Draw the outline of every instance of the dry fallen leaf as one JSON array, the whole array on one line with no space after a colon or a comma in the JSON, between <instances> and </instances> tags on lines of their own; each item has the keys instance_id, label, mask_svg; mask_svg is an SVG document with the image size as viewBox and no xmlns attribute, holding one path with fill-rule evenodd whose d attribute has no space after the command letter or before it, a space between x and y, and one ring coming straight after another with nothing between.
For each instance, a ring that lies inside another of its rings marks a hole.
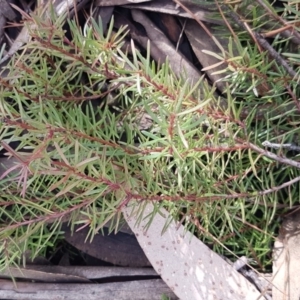
<instances>
[{"instance_id":1,"label":"dry fallen leaf","mask_svg":"<svg viewBox=\"0 0 300 300\"><path fill-rule=\"evenodd\" d=\"M144 217L137 226L137 212L142 207L136 206L133 211L132 207L123 207L123 213L125 218L132 230L135 234L141 246L152 265L165 282L181 300L208 300L212 299L233 300L245 300L264 299L252 284L249 282L230 265L198 239L190 233L185 231L184 227L172 221L162 235L163 229L169 216L167 211L163 209L152 218L150 227L146 230L149 219ZM150 215L153 211L153 205L145 202L139 205L145 205L144 216Z\"/></svg>"}]
</instances>

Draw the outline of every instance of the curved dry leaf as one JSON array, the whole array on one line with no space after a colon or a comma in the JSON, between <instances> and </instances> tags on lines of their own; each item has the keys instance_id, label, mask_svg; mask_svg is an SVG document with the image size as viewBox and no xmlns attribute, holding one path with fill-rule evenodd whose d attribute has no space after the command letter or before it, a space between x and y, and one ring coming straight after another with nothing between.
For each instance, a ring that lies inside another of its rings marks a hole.
<instances>
[{"instance_id":1,"label":"curved dry leaf","mask_svg":"<svg viewBox=\"0 0 300 300\"><path fill-rule=\"evenodd\" d=\"M134 21L140 23L144 27L151 42L153 44L163 53L168 57L172 69L176 75L180 77L185 71L187 79L188 77L191 82L196 82L200 79L201 74L190 62L186 60L184 56L178 53L168 38L164 34L163 32L159 30L155 24L141 11L132 9L131 13Z\"/></svg>"},{"instance_id":2,"label":"curved dry leaf","mask_svg":"<svg viewBox=\"0 0 300 300\"><path fill-rule=\"evenodd\" d=\"M103 7L106 6L117 6L121 5L132 4L138 3L149 2L153 0L96 0L95 2L95 6Z\"/></svg>"},{"instance_id":3,"label":"curved dry leaf","mask_svg":"<svg viewBox=\"0 0 300 300\"><path fill-rule=\"evenodd\" d=\"M11 21L15 19L16 18L16 14L12 8L10 4L7 0L0 0L1 11L0 12L0 16L2 16Z\"/></svg>"},{"instance_id":4,"label":"curved dry leaf","mask_svg":"<svg viewBox=\"0 0 300 300\"><path fill-rule=\"evenodd\" d=\"M212 12L217 10L217 8L214 4L210 4L206 2L202 2L196 3L192 1L185 1L184 6L187 7L190 12L188 12L183 9L173 1L167 0L154 0L149 3L145 2L140 4L129 4L124 7L134 9L139 9L145 11L150 11L163 14L174 15L179 16L185 18L193 19L195 18L199 20L214 24L225 25L224 22L213 17L213 13Z\"/></svg>"},{"instance_id":5,"label":"curved dry leaf","mask_svg":"<svg viewBox=\"0 0 300 300\"><path fill-rule=\"evenodd\" d=\"M221 51L215 43L214 41L206 32L196 21L191 20L187 20L185 28L185 32L193 50L199 61L203 67L202 71L207 71L207 74L213 82L216 82L217 87L222 91L224 91L226 86L225 82L220 81L220 79L224 78L226 74L218 74L214 72L226 69L227 65L222 59L222 57L218 55ZM228 39L219 37L219 41L222 46L224 46L224 49L227 50ZM210 24L206 24L206 26L214 35L214 33ZM212 54L209 54L202 50L207 50Z\"/></svg>"},{"instance_id":6,"label":"curved dry leaf","mask_svg":"<svg viewBox=\"0 0 300 300\"><path fill-rule=\"evenodd\" d=\"M77 249L87 254L96 258L116 265L130 267L149 267L151 265L136 240L135 236L119 232L116 234L113 233L109 234L107 228L102 229L104 234L100 233L94 236L92 242L86 240L89 232L89 228L84 228L73 234L68 226L65 223L62 228L65 233L65 240Z\"/></svg>"}]
</instances>

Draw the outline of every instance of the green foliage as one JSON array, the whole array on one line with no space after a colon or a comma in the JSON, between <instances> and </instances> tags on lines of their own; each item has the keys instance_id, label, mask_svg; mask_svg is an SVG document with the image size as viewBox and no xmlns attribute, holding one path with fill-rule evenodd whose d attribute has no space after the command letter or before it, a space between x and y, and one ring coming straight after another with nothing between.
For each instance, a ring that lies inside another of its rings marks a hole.
<instances>
[{"instance_id":1,"label":"green foliage","mask_svg":"<svg viewBox=\"0 0 300 300\"><path fill-rule=\"evenodd\" d=\"M121 206L151 201L166 208L176 218L220 253L242 255L254 258L262 268L268 263L270 248L278 216L283 210L298 203L299 183L280 185L299 176L299 169L291 165L282 149L273 151L274 157L261 146L265 140L281 144L295 142L299 126L299 113L293 99L299 97L297 89L298 80L289 76L283 68L255 43L245 39L245 32L240 31L241 38L234 37L230 40L229 51L221 50L217 57L226 64L227 89L220 98L202 77L193 87L183 78L176 78L167 62L159 67L150 60L150 51L144 58L131 43L131 58L124 49L126 28L115 32L112 24L105 35L100 22L92 20L81 31L74 21L69 21L72 39L65 37L61 20L53 18L49 25L35 17L38 29L31 32L33 38L23 53L8 65L9 76L0 80L1 145L20 162L1 177L0 213L1 269L21 258L24 251L30 249L34 257L61 237L60 225L63 221L90 227L88 239L92 238L108 220L113 220L111 230L122 225ZM298 73L299 56L288 53L288 43L275 38L272 44L282 48L283 55L289 58ZM12 142L20 142L16 152L7 145ZM253 22L257 28L260 21L257 17Z\"/></svg>"}]
</instances>

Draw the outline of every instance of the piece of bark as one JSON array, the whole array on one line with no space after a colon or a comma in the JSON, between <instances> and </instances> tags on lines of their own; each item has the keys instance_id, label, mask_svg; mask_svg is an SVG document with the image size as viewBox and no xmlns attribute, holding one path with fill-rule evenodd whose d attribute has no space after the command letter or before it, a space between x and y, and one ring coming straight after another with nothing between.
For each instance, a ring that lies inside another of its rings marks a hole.
<instances>
[{"instance_id":1,"label":"piece of bark","mask_svg":"<svg viewBox=\"0 0 300 300\"><path fill-rule=\"evenodd\" d=\"M7 269L0 272L0 278L8 278L12 277L16 279L23 279L32 280L51 283L57 282L62 283L89 283L90 281L83 277L77 276L73 274L59 273L49 269L51 266L37 266L35 270L31 265L30 267L26 268L21 268L11 267Z\"/></svg>"},{"instance_id":2,"label":"piece of bark","mask_svg":"<svg viewBox=\"0 0 300 300\"><path fill-rule=\"evenodd\" d=\"M101 299L110 300L161 300L162 295L168 296L172 300L178 299L165 283L160 279L156 279L154 280L147 280L111 283L99 284L55 284L43 283L21 282L16 283L6 280L0 280L0 299L23 300L83 300L97 300Z\"/></svg>"},{"instance_id":3,"label":"piece of bark","mask_svg":"<svg viewBox=\"0 0 300 300\"><path fill-rule=\"evenodd\" d=\"M273 291L272 289L273 300L299 300L300 296L300 284L299 286L300 278L300 211L298 211L288 215L283 222L277 239L274 244L273 257Z\"/></svg>"},{"instance_id":4,"label":"piece of bark","mask_svg":"<svg viewBox=\"0 0 300 300\"><path fill-rule=\"evenodd\" d=\"M145 201L138 204L134 208L124 206L122 210L125 218L131 228L135 233L140 244L152 265L157 272L168 285L181 300L208 300L212 299L227 300L243 300L264 299L253 285L240 274L230 265L182 226L174 221L169 222L170 218L169 214L166 210L160 209L153 217L154 205ZM143 218L138 214L143 211ZM168 224L167 229L165 226L168 220Z\"/></svg>"},{"instance_id":5,"label":"piece of bark","mask_svg":"<svg viewBox=\"0 0 300 300\"><path fill-rule=\"evenodd\" d=\"M94 266L68 266L36 265L29 265L25 268L19 267L20 268L10 267L5 270L0 271L0 278L9 278L13 277L17 282L18 279L49 283L91 283L91 280L101 280L105 279L112 282L119 278L124 279L125 277L128 282L132 277L139 278L139 280L148 279L158 279L159 275L151 268L134 268L116 267Z\"/></svg>"},{"instance_id":6,"label":"piece of bark","mask_svg":"<svg viewBox=\"0 0 300 300\"><path fill-rule=\"evenodd\" d=\"M33 270L46 273L55 274L64 274L68 276L74 276L77 278L82 278L91 280L108 278L111 277L128 277L137 276L141 277L146 276L158 276L155 270L151 268L136 268L118 267L96 266L54 266L48 265L44 266L40 265L28 265L25 270ZM0 272L0 276L2 276L3 272ZM22 272L25 268L21 268Z\"/></svg>"}]
</instances>

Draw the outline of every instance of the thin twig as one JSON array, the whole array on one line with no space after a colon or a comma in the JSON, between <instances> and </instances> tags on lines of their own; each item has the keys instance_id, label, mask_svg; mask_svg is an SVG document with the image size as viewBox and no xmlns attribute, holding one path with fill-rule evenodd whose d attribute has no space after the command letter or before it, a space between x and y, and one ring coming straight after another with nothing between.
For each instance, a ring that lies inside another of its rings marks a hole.
<instances>
[{"instance_id":1,"label":"thin twig","mask_svg":"<svg viewBox=\"0 0 300 300\"><path fill-rule=\"evenodd\" d=\"M236 40L237 36L235 32L232 27L227 20L227 18L225 16L221 6L219 4L217 0L215 0L215 2L218 8L219 12L227 27L231 33L234 38L235 38Z\"/></svg>"},{"instance_id":2,"label":"thin twig","mask_svg":"<svg viewBox=\"0 0 300 300\"><path fill-rule=\"evenodd\" d=\"M287 28L291 27L291 25L287 23L278 15L273 13L267 5L261 0L257 0L258 4L266 10L269 15L273 17L276 21L278 21L282 24ZM289 29L285 29L282 33L283 36L291 38L291 39L294 43L299 45L300 43L300 35L293 26L292 26L294 30L292 33Z\"/></svg>"},{"instance_id":3,"label":"thin twig","mask_svg":"<svg viewBox=\"0 0 300 300\"><path fill-rule=\"evenodd\" d=\"M262 47L269 52L270 56L274 58L276 62L284 68L290 76L295 77L297 76L297 74L280 55L261 35L254 31L253 32L254 34L256 39L260 45Z\"/></svg>"},{"instance_id":4,"label":"thin twig","mask_svg":"<svg viewBox=\"0 0 300 300\"><path fill-rule=\"evenodd\" d=\"M261 154L262 155L284 164L300 169L300 162L294 161L296 160L289 159L285 157L281 157L269 151L263 149L251 143L248 143L249 148ZM238 142L242 142L242 140L236 139Z\"/></svg>"},{"instance_id":5,"label":"thin twig","mask_svg":"<svg viewBox=\"0 0 300 300\"><path fill-rule=\"evenodd\" d=\"M294 144L290 143L284 144L276 143L272 143L268 141L265 141L261 144L265 147L276 149L287 149L287 150L300 152L300 146L298 146Z\"/></svg>"},{"instance_id":6,"label":"thin twig","mask_svg":"<svg viewBox=\"0 0 300 300\"><path fill-rule=\"evenodd\" d=\"M300 181L300 176L298 177L297 177L289 181L284 183L281 185L259 192L259 195L265 195L270 193L275 192L281 189L289 186L295 183Z\"/></svg>"},{"instance_id":7,"label":"thin twig","mask_svg":"<svg viewBox=\"0 0 300 300\"><path fill-rule=\"evenodd\" d=\"M260 46L264 49L268 51L269 55L280 65L284 68L289 75L293 77L297 77L297 74L280 55L260 34L255 31L251 30L251 33L259 45ZM248 32L249 32L249 28L246 24L245 22L241 21L239 15L234 12L230 10L225 6L222 6L236 23L239 27Z\"/></svg>"}]
</instances>

